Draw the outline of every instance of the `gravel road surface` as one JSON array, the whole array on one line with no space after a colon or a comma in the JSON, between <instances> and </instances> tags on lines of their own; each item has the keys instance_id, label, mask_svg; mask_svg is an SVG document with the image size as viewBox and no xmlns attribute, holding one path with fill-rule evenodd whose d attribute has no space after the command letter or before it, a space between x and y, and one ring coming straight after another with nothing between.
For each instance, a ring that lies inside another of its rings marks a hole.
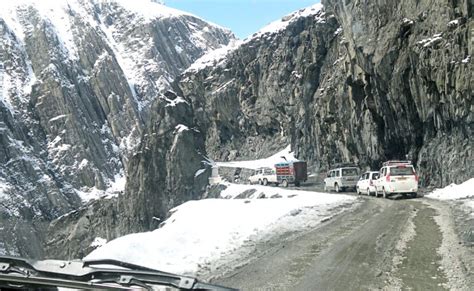
<instances>
[{"instance_id":1,"label":"gravel road surface","mask_svg":"<svg viewBox=\"0 0 474 291\"><path fill-rule=\"evenodd\" d=\"M314 230L300 235L277 238L272 244L257 246L244 265L236 269L231 267L224 268L211 282L246 290L391 290L395 289L412 290L473 290L468 287L474 285L474 251L471 246L460 241L454 227L454 221L448 204L424 198L408 199L389 199L361 196L356 207L322 224Z\"/></svg>"}]
</instances>

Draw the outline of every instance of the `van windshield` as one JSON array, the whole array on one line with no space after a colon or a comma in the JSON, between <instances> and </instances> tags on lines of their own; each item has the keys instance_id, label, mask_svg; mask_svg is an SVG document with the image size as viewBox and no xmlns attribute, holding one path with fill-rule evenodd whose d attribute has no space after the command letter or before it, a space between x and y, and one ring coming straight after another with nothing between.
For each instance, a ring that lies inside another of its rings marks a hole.
<instances>
[{"instance_id":1,"label":"van windshield","mask_svg":"<svg viewBox=\"0 0 474 291\"><path fill-rule=\"evenodd\" d=\"M394 167L390 169L390 175L395 176L410 175L414 175L414 172L412 167L400 166L396 167Z\"/></svg>"},{"instance_id":2,"label":"van windshield","mask_svg":"<svg viewBox=\"0 0 474 291\"><path fill-rule=\"evenodd\" d=\"M347 169L342 169L342 176L358 176L358 170L355 168L351 168Z\"/></svg>"}]
</instances>

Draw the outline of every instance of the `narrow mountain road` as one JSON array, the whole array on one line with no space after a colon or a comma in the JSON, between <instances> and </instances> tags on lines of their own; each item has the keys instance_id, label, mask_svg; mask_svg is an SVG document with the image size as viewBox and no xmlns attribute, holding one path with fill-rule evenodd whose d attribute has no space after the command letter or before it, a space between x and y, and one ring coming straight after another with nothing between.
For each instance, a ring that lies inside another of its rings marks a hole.
<instances>
[{"instance_id":1,"label":"narrow mountain road","mask_svg":"<svg viewBox=\"0 0 474 291\"><path fill-rule=\"evenodd\" d=\"M393 200L364 196L357 207L324 223L312 231L290 239L281 238L280 242L268 248L261 246L262 252L256 251L250 263L214 279L213 282L246 290L365 290L384 289L439 290L468 290L473 283L474 251L458 243L448 206L425 198Z\"/></svg>"}]
</instances>

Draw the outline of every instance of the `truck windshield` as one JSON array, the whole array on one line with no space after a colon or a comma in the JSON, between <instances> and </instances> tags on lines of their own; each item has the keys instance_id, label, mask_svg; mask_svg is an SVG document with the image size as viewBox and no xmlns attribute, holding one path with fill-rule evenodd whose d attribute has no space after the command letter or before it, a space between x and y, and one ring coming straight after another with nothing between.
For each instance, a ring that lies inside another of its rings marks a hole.
<instances>
[{"instance_id":1,"label":"truck windshield","mask_svg":"<svg viewBox=\"0 0 474 291\"><path fill-rule=\"evenodd\" d=\"M342 176L358 176L358 170L355 168L351 168L347 169L342 169Z\"/></svg>"},{"instance_id":2,"label":"truck windshield","mask_svg":"<svg viewBox=\"0 0 474 291\"><path fill-rule=\"evenodd\" d=\"M412 167L400 166L396 167L394 167L390 169L390 175L394 176L409 175L414 175L414 172Z\"/></svg>"}]
</instances>

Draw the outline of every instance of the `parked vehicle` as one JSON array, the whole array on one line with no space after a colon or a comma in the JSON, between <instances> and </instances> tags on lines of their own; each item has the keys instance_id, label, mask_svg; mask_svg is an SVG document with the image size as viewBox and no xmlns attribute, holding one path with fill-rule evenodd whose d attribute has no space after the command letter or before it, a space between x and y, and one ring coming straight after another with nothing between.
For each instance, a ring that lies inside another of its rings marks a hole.
<instances>
[{"instance_id":1,"label":"parked vehicle","mask_svg":"<svg viewBox=\"0 0 474 291\"><path fill-rule=\"evenodd\" d=\"M261 167L263 168L258 168L253 175L249 177L249 180L250 184L256 184L265 185L265 186L269 184L278 184L277 177L275 169L273 169L266 167Z\"/></svg>"},{"instance_id":2,"label":"parked vehicle","mask_svg":"<svg viewBox=\"0 0 474 291\"><path fill-rule=\"evenodd\" d=\"M399 194L410 195L416 198L418 189L418 183L419 179L411 162L412 161L401 161L395 160L385 162L379 172L379 178L375 181L376 191L376 196L382 194L384 198L386 198L394 194Z\"/></svg>"},{"instance_id":3,"label":"parked vehicle","mask_svg":"<svg viewBox=\"0 0 474 291\"><path fill-rule=\"evenodd\" d=\"M296 186L300 186L301 182L306 182L308 178L307 171L307 163L303 161L292 161L290 162L285 162L279 163L275 165L277 182L284 187L288 187L289 184L293 184Z\"/></svg>"},{"instance_id":4,"label":"parked vehicle","mask_svg":"<svg viewBox=\"0 0 474 291\"><path fill-rule=\"evenodd\" d=\"M333 190L337 192L345 191L350 188L355 190L357 182L359 178L359 169L356 167L342 167L333 169L328 172L327 176L324 180L324 188L326 191Z\"/></svg>"},{"instance_id":5,"label":"parked vehicle","mask_svg":"<svg viewBox=\"0 0 474 291\"><path fill-rule=\"evenodd\" d=\"M379 176L379 172L375 171L368 171L361 175L356 185L356 191L358 195L359 195L363 193L370 196L371 195L375 195L376 188L375 187L375 180L377 180Z\"/></svg>"}]
</instances>

